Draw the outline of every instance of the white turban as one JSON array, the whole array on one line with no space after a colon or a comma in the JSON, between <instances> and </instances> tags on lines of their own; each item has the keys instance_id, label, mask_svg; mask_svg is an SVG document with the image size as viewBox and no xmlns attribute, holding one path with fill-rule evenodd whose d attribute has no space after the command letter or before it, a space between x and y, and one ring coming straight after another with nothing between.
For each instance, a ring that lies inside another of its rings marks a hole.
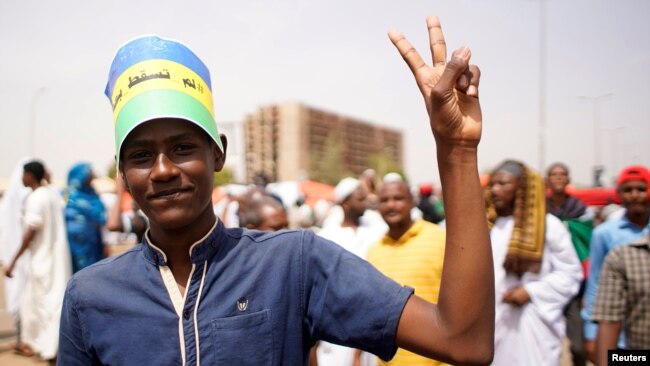
<instances>
[{"instance_id":1,"label":"white turban","mask_svg":"<svg viewBox=\"0 0 650 366\"><path fill-rule=\"evenodd\" d=\"M337 185L334 190L334 194L336 203L340 204L348 198L354 191L360 187L360 181L354 178L348 177L341 180Z\"/></svg>"},{"instance_id":2,"label":"white turban","mask_svg":"<svg viewBox=\"0 0 650 366\"><path fill-rule=\"evenodd\" d=\"M383 178L382 182L385 184L397 182L403 182L404 180L401 175L395 172L389 172L391 173L387 173Z\"/></svg>"}]
</instances>

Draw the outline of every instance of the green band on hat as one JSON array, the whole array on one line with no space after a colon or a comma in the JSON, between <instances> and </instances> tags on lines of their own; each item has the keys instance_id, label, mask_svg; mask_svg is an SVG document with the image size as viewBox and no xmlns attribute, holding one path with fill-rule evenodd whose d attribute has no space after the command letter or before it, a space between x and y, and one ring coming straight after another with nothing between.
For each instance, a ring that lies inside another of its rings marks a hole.
<instances>
[{"instance_id":1,"label":"green band on hat","mask_svg":"<svg viewBox=\"0 0 650 366\"><path fill-rule=\"evenodd\" d=\"M122 145L127 135L136 127L142 123L155 119L166 118L177 118L189 121L194 123L203 129L215 142L222 152L223 148L216 125L210 113L200 101L184 93L173 90L151 90L134 98L122 108L115 122L115 131L116 151L118 163Z\"/></svg>"},{"instance_id":2,"label":"green band on hat","mask_svg":"<svg viewBox=\"0 0 650 366\"><path fill-rule=\"evenodd\" d=\"M211 82L209 70L193 51L181 43L153 35L136 38L119 48L111 66L105 93L109 99L113 108L115 121L116 157L118 165L122 146L127 135L139 125L145 122L165 118L176 118L191 122L202 128L215 142L222 152L223 148L214 119Z\"/></svg>"}]
</instances>

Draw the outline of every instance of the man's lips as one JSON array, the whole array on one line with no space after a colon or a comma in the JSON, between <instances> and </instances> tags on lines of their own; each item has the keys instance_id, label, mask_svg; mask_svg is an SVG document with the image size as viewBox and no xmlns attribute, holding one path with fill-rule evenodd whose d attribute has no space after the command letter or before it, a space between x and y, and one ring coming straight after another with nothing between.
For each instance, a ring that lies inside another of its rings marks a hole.
<instances>
[{"instance_id":1,"label":"man's lips","mask_svg":"<svg viewBox=\"0 0 650 366\"><path fill-rule=\"evenodd\" d=\"M492 199L492 203L495 204L500 204L506 201L503 198L499 197L497 197L493 196Z\"/></svg>"},{"instance_id":2,"label":"man's lips","mask_svg":"<svg viewBox=\"0 0 650 366\"><path fill-rule=\"evenodd\" d=\"M192 188L173 188L175 189L170 189L158 191L148 195L147 199L151 200L172 198L174 196L184 193L190 192Z\"/></svg>"}]
</instances>

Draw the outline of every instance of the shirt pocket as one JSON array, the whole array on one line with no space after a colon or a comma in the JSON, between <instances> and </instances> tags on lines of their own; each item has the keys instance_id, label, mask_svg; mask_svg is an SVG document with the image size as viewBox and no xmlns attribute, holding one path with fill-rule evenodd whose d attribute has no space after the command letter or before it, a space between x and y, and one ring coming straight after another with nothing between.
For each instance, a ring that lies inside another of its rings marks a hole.
<instances>
[{"instance_id":1,"label":"shirt pocket","mask_svg":"<svg viewBox=\"0 0 650 366\"><path fill-rule=\"evenodd\" d=\"M273 338L271 322L270 310L266 309L258 312L238 316L223 318L219 318L211 320L216 363L218 365L237 365L241 366L250 365L273 365Z\"/></svg>"}]
</instances>

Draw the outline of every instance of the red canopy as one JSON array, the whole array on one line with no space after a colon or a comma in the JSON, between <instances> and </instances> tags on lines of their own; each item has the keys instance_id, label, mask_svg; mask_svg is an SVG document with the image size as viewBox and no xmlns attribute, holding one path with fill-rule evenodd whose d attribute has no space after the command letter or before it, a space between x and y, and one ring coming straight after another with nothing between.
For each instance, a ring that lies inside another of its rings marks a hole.
<instances>
[{"instance_id":1,"label":"red canopy","mask_svg":"<svg viewBox=\"0 0 650 366\"><path fill-rule=\"evenodd\" d=\"M620 200L616 193L615 188L609 187L582 188L580 189L569 186L567 189L567 193L579 199L589 206L603 206L612 203L620 203Z\"/></svg>"}]
</instances>

